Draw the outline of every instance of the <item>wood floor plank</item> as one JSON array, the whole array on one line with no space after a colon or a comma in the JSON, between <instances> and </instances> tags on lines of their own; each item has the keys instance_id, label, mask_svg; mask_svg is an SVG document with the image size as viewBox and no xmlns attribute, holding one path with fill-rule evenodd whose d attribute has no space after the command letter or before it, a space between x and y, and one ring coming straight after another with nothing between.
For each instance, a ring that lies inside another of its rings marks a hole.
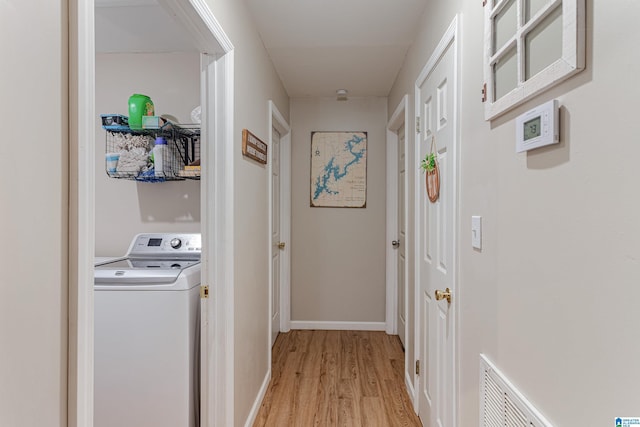
<instances>
[{"instance_id":1,"label":"wood floor plank","mask_svg":"<svg viewBox=\"0 0 640 427\"><path fill-rule=\"evenodd\" d=\"M389 427L402 427L415 425L413 422L413 417L409 416L409 412L412 411L409 400L405 398L406 394L398 387L398 382L393 380L385 380L382 385L383 391L383 402L389 423Z\"/></svg>"},{"instance_id":2,"label":"wood floor plank","mask_svg":"<svg viewBox=\"0 0 640 427\"><path fill-rule=\"evenodd\" d=\"M361 410L359 403L360 396L356 391L355 381L352 379L339 379L338 397L339 401L338 405L339 409L338 416L338 426L344 427L359 426L363 425Z\"/></svg>"},{"instance_id":3,"label":"wood floor plank","mask_svg":"<svg viewBox=\"0 0 640 427\"><path fill-rule=\"evenodd\" d=\"M340 348L339 352L340 368L340 379L357 379L357 373L356 346L355 334L350 331L340 331Z\"/></svg>"},{"instance_id":4,"label":"wood floor plank","mask_svg":"<svg viewBox=\"0 0 640 427\"><path fill-rule=\"evenodd\" d=\"M377 373L375 369L374 362L373 348L367 334L357 334L357 357L358 377L360 380L360 389L363 396L368 397L379 397L380 393Z\"/></svg>"},{"instance_id":5,"label":"wood floor plank","mask_svg":"<svg viewBox=\"0 0 640 427\"><path fill-rule=\"evenodd\" d=\"M303 353L299 352L287 352L282 371L276 371L272 372L272 378L269 388L272 392L266 394L262 404L262 408L257 418L258 425L268 425L279 426L292 425L295 417L296 399L299 395L297 392L300 387L299 381L300 381L295 369L285 369L288 367L294 367L299 366Z\"/></svg>"},{"instance_id":6,"label":"wood floor plank","mask_svg":"<svg viewBox=\"0 0 640 427\"><path fill-rule=\"evenodd\" d=\"M398 338L381 332L361 331L319 331L294 331L279 335L273 348L272 379L254 423L254 427L281 427L336 426L353 427L422 426L414 411L404 384L404 354Z\"/></svg>"},{"instance_id":7,"label":"wood floor plank","mask_svg":"<svg viewBox=\"0 0 640 427\"><path fill-rule=\"evenodd\" d=\"M314 426L320 426L337 425L338 415L338 395L337 386L336 363L336 354L333 352L325 352L322 356L319 384L317 391L317 407L314 416Z\"/></svg>"},{"instance_id":8,"label":"wood floor plank","mask_svg":"<svg viewBox=\"0 0 640 427\"><path fill-rule=\"evenodd\" d=\"M365 396L361 398L361 403L363 415L363 426L372 427L389 427L389 421L386 413L381 409L383 405L382 399L379 397L367 397Z\"/></svg>"}]
</instances>

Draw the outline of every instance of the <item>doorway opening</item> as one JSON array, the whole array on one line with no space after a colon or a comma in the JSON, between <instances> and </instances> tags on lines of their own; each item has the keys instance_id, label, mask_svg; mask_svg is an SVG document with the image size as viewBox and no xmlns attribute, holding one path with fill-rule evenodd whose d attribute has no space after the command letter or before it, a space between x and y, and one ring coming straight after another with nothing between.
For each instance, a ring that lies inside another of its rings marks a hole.
<instances>
[{"instance_id":1,"label":"doorway opening","mask_svg":"<svg viewBox=\"0 0 640 427\"><path fill-rule=\"evenodd\" d=\"M146 25L140 20L128 21L136 8L149 7L155 8L150 14L164 13L176 21L186 40L192 40L192 54L173 54L176 61L170 65L179 73L191 73L201 85L188 89L201 107L201 148L202 176L200 182L192 182L174 192L183 196L183 211L189 214L176 216L194 229L196 220L201 222L199 229L203 237L201 279L203 283L217 283L212 289L212 299L201 299L201 384L201 426L231 425L233 418L232 393L226 392L233 387L233 314L232 293L229 288L233 278L233 255L218 244L214 236L227 238L232 229L232 215L223 208L216 212L214 207L229 205L233 191L233 162L231 148L225 143L233 140L233 107L232 102L233 46L205 2L198 0L131 0L98 0L87 2L71 2L69 6L70 38L69 56L70 70L70 213L70 258L69 387L69 426L93 426L94 398L94 310L93 301L94 253L102 224L98 224L96 184L98 174L105 174L100 170L96 144L101 147L104 133L96 132L101 97L95 85L106 76L95 65L107 65L114 74L124 75L122 69L113 65L114 60L122 65L125 57L96 58L96 8L129 8L127 17L115 22L139 24L138 30L144 30ZM123 192L142 185L150 185L139 191L133 201L141 223L152 218L175 218L177 211L167 203L158 202L170 187L162 187L168 184L141 184L125 181L115 184L130 186ZM142 60L142 68L157 79L162 80L163 59L147 56L127 60ZM118 42L125 31L112 36ZM168 90L175 86L175 82L165 82ZM189 69L180 69L184 62L191 64ZM118 202L131 204L132 200L123 198Z\"/></svg>"}]
</instances>

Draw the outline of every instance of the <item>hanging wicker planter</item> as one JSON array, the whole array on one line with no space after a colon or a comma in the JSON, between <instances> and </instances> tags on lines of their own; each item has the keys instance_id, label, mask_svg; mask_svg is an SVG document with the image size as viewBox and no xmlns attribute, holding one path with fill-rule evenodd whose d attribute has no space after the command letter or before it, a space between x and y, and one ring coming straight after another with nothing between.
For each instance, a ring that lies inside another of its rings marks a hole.
<instances>
[{"instance_id":1,"label":"hanging wicker planter","mask_svg":"<svg viewBox=\"0 0 640 427\"><path fill-rule=\"evenodd\" d=\"M438 200L440 187L440 173L437 158L437 152L435 144L435 137L432 137L430 152L426 156L421 162L421 167L426 173L426 187L429 200L434 203Z\"/></svg>"},{"instance_id":2,"label":"hanging wicker planter","mask_svg":"<svg viewBox=\"0 0 640 427\"><path fill-rule=\"evenodd\" d=\"M434 203L438 200L439 196L440 184L440 174L439 167L437 161L435 167L432 171L428 171L426 174L426 182L427 194L430 201Z\"/></svg>"}]
</instances>

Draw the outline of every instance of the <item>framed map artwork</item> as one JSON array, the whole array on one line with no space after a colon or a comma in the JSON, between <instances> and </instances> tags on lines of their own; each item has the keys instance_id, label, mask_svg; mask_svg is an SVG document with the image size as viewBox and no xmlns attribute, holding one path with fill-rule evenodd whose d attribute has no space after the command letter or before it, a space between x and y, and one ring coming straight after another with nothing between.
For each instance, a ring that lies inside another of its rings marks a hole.
<instances>
[{"instance_id":1,"label":"framed map artwork","mask_svg":"<svg viewBox=\"0 0 640 427\"><path fill-rule=\"evenodd\" d=\"M357 131L359 132L311 132L311 166L310 207L337 207L360 208L366 207L367 137L367 132Z\"/></svg>"}]
</instances>

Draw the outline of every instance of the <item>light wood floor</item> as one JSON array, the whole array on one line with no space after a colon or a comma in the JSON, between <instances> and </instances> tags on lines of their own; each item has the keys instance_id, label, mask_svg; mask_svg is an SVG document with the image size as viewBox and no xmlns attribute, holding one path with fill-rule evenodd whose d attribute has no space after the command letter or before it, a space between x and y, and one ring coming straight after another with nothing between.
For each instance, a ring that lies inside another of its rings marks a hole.
<instances>
[{"instance_id":1,"label":"light wood floor","mask_svg":"<svg viewBox=\"0 0 640 427\"><path fill-rule=\"evenodd\" d=\"M278 336L273 349L272 378L253 427L362 426L370 427L405 426L422 426L414 412L404 385L404 354L398 336L390 336L383 332L357 331L322 331L296 330Z\"/></svg>"}]
</instances>

